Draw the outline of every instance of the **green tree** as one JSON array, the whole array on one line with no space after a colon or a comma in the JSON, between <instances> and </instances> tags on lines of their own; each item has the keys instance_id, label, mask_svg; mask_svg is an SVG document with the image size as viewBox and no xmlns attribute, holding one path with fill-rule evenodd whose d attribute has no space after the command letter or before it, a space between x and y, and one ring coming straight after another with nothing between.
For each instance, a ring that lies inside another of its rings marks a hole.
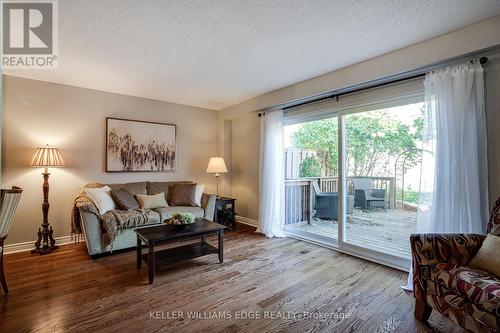
<instances>
[{"instance_id":1,"label":"green tree","mask_svg":"<svg viewBox=\"0 0 500 333\"><path fill-rule=\"evenodd\" d=\"M337 167L338 145L337 118L331 118L323 120L304 123L294 135L292 139L295 147L303 149L311 149L317 151L318 156L320 163L320 176L328 176L337 174Z\"/></svg>"},{"instance_id":2,"label":"green tree","mask_svg":"<svg viewBox=\"0 0 500 333\"><path fill-rule=\"evenodd\" d=\"M384 111L347 115L345 119L346 131L347 170L350 175L365 176L378 176L387 175L394 165L390 165L399 154L409 150L406 167L414 166L420 155L417 149L416 142L421 136L421 122L415 121L412 127L403 123L390 114ZM322 176L333 176L338 174L337 158L338 154L338 130L336 118L322 120L305 123L294 134L292 140L296 148L316 150L321 164Z\"/></svg>"},{"instance_id":3,"label":"green tree","mask_svg":"<svg viewBox=\"0 0 500 333\"><path fill-rule=\"evenodd\" d=\"M420 110L421 116L414 119L412 128L413 127L415 131L414 135L415 140L420 141L422 141L423 136L424 120L424 108L422 105L422 107Z\"/></svg>"},{"instance_id":4,"label":"green tree","mask_svg":"<svg viewBox=\"0 0 500 333\"><path fill-rule=\"evenodd\" d=\"M321 175L321 164L319 160L315 157L313 156L306 156L308 157L304 158L300 166L299 175L301 177L320 177Z\"/></svg>"}]
</instances>

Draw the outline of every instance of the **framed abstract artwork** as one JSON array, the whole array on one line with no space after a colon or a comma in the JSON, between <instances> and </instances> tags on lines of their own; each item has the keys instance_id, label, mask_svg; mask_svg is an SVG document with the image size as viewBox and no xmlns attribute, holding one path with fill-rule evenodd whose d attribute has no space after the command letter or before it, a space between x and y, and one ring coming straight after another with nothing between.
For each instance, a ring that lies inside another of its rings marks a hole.
<instances>
[{"instance_id":1,"label":"framed abstract artwork","mask_svg":"<svg viewBox=\"0 0 500 333\"><path fill-rule=\"evenodd\" d=\"M114 118L107 117L106 120L106 172L175 172L177 164L177 145L176 141L177 131L176 125L170 124Z\"/></svg>"}]
</instances>

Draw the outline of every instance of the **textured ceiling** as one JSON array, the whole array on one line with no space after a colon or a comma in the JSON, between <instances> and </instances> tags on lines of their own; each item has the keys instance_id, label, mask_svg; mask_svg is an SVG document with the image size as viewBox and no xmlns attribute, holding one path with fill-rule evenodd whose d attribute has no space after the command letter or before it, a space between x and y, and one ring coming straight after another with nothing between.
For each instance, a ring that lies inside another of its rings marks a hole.
<instances>
[{"instance_id":1,"label":"textured ceiling","mask_svg":"<svg viewBox=\"0 0 500 333\"><path fill-rule=\"evenodd\" d=\"M500 0L237 0L178 0L174 1L104 0L59 0L59 66L58 70L4 71L12 75L100 90L216 109L220 109L261 94L419 42L493 16L500 14Z\"/></svg>"}]
</instances>

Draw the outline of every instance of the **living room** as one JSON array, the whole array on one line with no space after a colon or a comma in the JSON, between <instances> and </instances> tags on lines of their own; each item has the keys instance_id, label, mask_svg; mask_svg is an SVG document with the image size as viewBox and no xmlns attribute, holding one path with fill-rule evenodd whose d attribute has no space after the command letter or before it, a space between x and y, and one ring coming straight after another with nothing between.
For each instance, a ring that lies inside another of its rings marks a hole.
<instances>
[{"instance_id":1,"label":"living room","mask_svg":"<svg viewBox=\"0 0 500 333\"><path fill-rule=\"evenodd\" d=\"M1 164L2 194L0 202L1 293L0 332L58 331L196 331L443 332L496 332L500 330L500 279L499 275L500 195L500 93L500 2L491 0L429 1L191 1L4 1L3 14Z\"/></svg>"}]
</instances>

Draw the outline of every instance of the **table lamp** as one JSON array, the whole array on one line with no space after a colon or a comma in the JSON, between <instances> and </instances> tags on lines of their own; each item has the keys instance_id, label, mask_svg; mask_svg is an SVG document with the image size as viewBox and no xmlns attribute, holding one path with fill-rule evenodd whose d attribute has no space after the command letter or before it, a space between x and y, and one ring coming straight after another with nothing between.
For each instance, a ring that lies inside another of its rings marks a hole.
<instances>
[{"instance_id":1,"label":"table lamp","mask_svg":"<svg viewBox=\"0 0 500 333\"><path fill-rule=\"evenodd\" d=\"M223 158L219 157L211 157L209 161L206 172L209 173L215 173L215 176L217 180L217 195L216 193L217 198L220 198L218 191L219 191L219 181L220 173L227 173L228 171L224 161Z\"/></svg>"},{"instance_id":2,"label":"table lamp","mask_svg":"<svg viewBox=\"0 0 500 333\"><path fill-rule=\"evenodd\" d=\"M41 255L47 254L59 247L55 245L52 228L49 224L48 219L49 204L48 200L49 192L49 185L48 181L50 173L48 171L48 167L63 167L65 165L58 148L49 147L47 144L44 148L37 148L32 160L29 166L36 167L44 167L44 173L42 173L44 181L43 184L43 202L42 207L43 217L43 221L38 231L38 238L35 244L35 248L30 253L37 253Z\"/></svg>"}]
</instances>

